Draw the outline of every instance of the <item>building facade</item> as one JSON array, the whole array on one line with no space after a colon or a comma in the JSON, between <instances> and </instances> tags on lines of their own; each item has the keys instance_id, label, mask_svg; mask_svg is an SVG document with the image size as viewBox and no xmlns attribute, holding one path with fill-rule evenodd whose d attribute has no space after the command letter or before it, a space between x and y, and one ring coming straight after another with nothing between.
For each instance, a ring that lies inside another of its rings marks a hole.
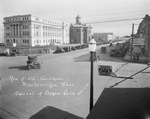
<instances>
[{"instance_id":1,"label":"building facade","mask_svg":"<svg viewBox=\"0 0 150 119\"><path fill-rule=\"evenodd\" d=\"M70 29L70 43L73 44L78 44L79 43L80 44L89 43L89 42L91 38L91 33L92 27L90 26L86 26L86 24L82 24L81 21L81 17L78 15L76 18L76 23L75 24L71 24Z\"/></svg>"},{"instance_id":2,"label":"building facade","mask_svg":"<svg viewBox=\"0 0 150 119\"><path fill-rule=\"evenodd\" d=\"M52 43L58 43L62 44L65 43L69 43L69 25L61 21L51 20L40 17L34 16L30 14L26 15L19 15L15 16L7 17L4 18L4 42L7 44L11 44L16 43L16 45L30 46L34 46L38 45L42 46L44 45L48 45Z\"/></svg>"},{"instance_id":3,"label":"building facade","mask_svg":"<svg viewBox=\"0 0 150 119\"><path fill-rule=\"evenodd\" d=\"M136 38L140 38L145 40L145 46L144 46L146 51L150 53L150 17L148 14L146 15L145 16L139 25L137 32L135 35Z\"/></svg>"},{"instance_id":4,"label":"building facade","mask_svg":"<svg viewBox=\"0 0 150 119\"><path fill-rule=\"evenodd\" d=\"M109 33L93 33L93 38L94 38L96 42L106 43L110 41L114 40L113 37L113 33L111 32L107 32Z\"/></svg>"}]
</instances>

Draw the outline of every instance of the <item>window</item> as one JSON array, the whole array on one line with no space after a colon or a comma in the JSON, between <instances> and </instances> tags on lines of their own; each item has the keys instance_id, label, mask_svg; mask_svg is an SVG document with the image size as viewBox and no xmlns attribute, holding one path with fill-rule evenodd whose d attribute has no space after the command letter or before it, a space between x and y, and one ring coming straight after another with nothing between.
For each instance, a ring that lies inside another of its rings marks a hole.
<instances>
[{"instance_id":1,"label":"window","mask_svg":"<svg viewBox=\"0 0 150 119\"><path fill-rule=\"evenodd\" d=\"M6 33L6 36L10 36L10 33Z\"/></svg>"},{"instance_id":2,"label":"window","mask_svg":"<svg viewBox=\"0 0 150 119\"><path fill-rule=\"evenodd\" d=\"M38 36L38 30L36 33L36 36Z\"/></svg>"},{"instance_id":3,"label":"window","mask_svg":"<svg viewBox=\"0 0 150 119\"><path fill-rule=\"evenodd\" d=\"M9 43L9 39L6 39L6 43Z\"/></svg>"},{"instance_id":4,"label":"window","mask_svg":"<svg viewBox=\"0 0 150 119\"><path fill-rule=\"evenodd\" d=\"M29 29L29 25L23 25L23 29Z\"/></svg>"},{"instance_id":5,"label":"window","mask_svg":"<svg viewBox=\"0 0 150 119\"><path fill-rule=\"evenodd\" d=\"M29 43L29 40L23 39L23 43Z\"/></svg>"},{"instance_id":6,"label":"window","mask_svg":"<svg viewBox=\"0 0 150 119\"><path fill-rule=\"evenodd\" d=\"M27 32L27 36L29 36L30 35L28 30Z\"/></svg>"},{"instance_id":7,"label":"window","mask_svg":"<svg viewBox=\"0 0 150 119\"><path fill-rule=\"evenodd\" d=\"M6 30L9 30L9 27L6 27Z\"/></svg>"}]
</instances>

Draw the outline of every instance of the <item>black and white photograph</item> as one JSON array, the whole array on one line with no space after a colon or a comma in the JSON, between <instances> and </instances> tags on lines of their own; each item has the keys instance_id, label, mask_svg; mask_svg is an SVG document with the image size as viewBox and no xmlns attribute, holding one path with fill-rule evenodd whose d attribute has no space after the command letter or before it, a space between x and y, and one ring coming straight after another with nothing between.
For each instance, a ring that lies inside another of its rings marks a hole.
<instances>
[{"instance_id":1,"label":"black and white photograph","mask_svg":"<svg viewBox=\"0 0 150 119\"><path fill-rule=\"evenodd\" d=\"M0 119L150 119L150 0L0 0Z\"/></svg>"}]
</instances>

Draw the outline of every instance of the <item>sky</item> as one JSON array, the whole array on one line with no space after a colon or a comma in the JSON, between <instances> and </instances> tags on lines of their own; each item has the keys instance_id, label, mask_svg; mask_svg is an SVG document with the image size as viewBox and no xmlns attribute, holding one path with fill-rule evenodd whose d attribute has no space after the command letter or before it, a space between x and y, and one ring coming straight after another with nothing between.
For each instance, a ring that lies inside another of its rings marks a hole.
<instances>
[{"instance_id":1,"label":"sky","mask_svg":"<svg viewBox=\"0 0 150 119\"><path fill-rule=\"evenodd\" d=\"M143 20L142 19L146 14L150 14L150 0L0 0L0 40L3 36L3 30L4 32L3 23L3 18L16 15L20 15L31 14L39 16L50 19L58 20L66 22L70 24L71 23L75 23L75 17L79 14L81 18L81 22L84 24L91 25L92 27L92 31L95 32L101 33L108 32L113 32L113 34L121 36L130 35L132 32L132 26L133 22L135 24L134 31L136 34L139 23Z\"/></svg>"}]
</instances>

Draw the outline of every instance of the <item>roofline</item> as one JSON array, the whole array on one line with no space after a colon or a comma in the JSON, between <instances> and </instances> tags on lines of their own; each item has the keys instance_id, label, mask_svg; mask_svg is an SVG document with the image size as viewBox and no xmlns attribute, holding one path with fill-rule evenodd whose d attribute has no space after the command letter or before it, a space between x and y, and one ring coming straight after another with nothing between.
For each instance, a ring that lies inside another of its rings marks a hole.
<instances>
[{"instance_id":1,"label":"roofline","mask_svg":"<svg viewBox=\"0 0 150 119\"><path fill-rule=\"evenodd\" d=\"M26 15L15 15L7 17L4 17L4 19L16 17L20 17L29 16L34 17L38 17L42 19L47 20L59 22L66 24L71 24L63 21L47 18L46 18L36 15L28 14L24 14Z\"/></svg>"},{"instance_id":2,"label":"roofline","mask_svg":"<svg viewBox=\"0 0 150 119\"><path fill-rule=\"evenodd\" d=\"M17 17L29 16L33 16L30 14L27 14L23 15L15 15L7 17L4 17L4 19L8 18Z\"/></svg>"}]
</instances>

